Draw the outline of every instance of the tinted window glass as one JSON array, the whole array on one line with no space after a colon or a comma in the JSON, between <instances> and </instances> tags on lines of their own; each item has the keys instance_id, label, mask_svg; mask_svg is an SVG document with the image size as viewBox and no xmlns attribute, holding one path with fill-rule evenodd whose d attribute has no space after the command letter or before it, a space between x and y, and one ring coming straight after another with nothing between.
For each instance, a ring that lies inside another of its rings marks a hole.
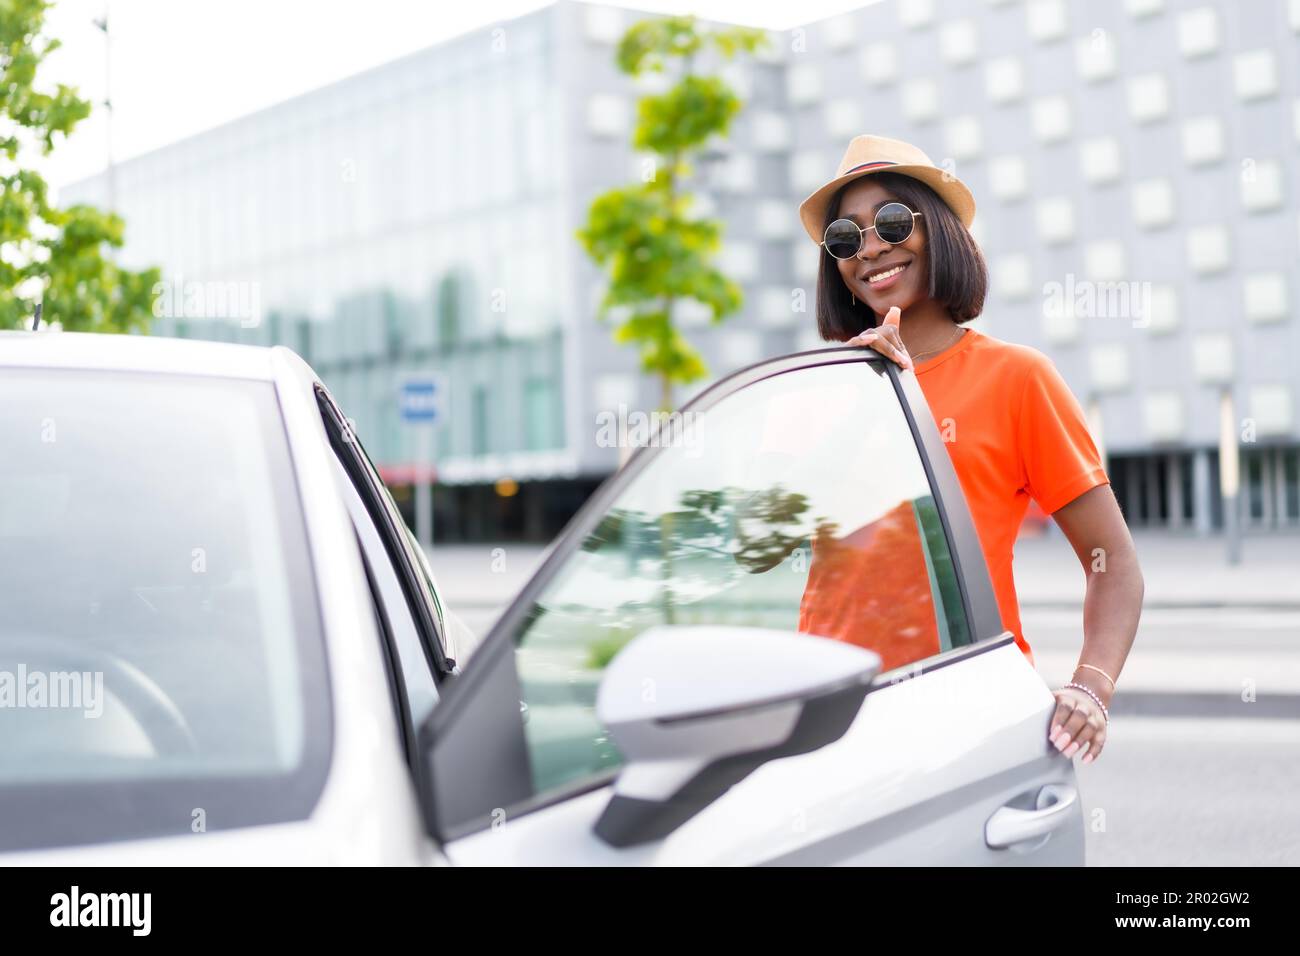
<instances>
[{"instance_id":1,"label":"tinted window glass","mask_svg":"<svg viewBox=\"0 0 1300 956\"><path fill-rule=\"evenodd\" d=\"M675 446L664 449L623 489L596 528L543 589L516 636L518 668L527 709L527 735L536 787L540 792L615 766L622 760L595 717L595 696L603 668L625 644L651 625L745 625L819 635L873 649L887 671L971 641L958 581L922 461L890 380L863 361L783 373L733 393L704 414L680 421Z\"/></svg>"}]
</instances>

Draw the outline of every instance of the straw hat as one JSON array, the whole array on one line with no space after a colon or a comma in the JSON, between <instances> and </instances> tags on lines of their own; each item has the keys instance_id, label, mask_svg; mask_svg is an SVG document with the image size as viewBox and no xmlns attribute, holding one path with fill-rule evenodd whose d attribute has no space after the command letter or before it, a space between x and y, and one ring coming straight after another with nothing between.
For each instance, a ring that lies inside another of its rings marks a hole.
<instances>
[{"instance_id":1,"label":"straw hat","mask_svg":"<svg viewBox=\"0 0 1300 956\"><path fill-rule=\"evenodd\" d=\"M835 193L845 183L873 173L888 172L906 175L924 182L934 190L957 215L968 229L975 215L975 201L968 187L953 175L935 165L923 151L908 143L896 139L863 134L851 140L834 177L801 202L799 215L805 229L814 242L820 244L824 235L827 207Z\"/></svg>"}]
</instances>

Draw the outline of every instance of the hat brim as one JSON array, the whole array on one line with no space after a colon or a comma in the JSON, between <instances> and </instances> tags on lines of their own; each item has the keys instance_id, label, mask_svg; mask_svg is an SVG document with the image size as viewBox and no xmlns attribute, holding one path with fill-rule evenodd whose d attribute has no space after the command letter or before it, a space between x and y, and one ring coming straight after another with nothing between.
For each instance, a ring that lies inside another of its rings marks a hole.
<instances>
[{"instance_id":1,"label":"hat brim","mask_svg":"<svg viewBox=\"0 0 1300 956\"><path fill-rule=\"evenodd\" d=\"M975 201L969 189L959 180L937 167L917 164L897 164L850 172L829 181L806 198L799 206L799 214L802 224L813 242L820 245L826 224L825 219L827 208L836 191L847 183L865 176L881 173L896 173L920 180L930 186L954 212L969 230L975 216Z\"/></svg>"}]
</instances>

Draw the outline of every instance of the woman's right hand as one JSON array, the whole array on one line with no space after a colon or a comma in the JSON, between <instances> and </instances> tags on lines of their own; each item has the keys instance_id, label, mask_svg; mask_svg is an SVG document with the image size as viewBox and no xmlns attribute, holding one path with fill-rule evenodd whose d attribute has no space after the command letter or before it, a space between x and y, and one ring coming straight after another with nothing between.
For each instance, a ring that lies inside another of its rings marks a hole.
<instances>
[{"instance_id":1,"label":"woman's right hand","mask_svg":"<svg viewBox=\"0 0 1300 956\"><path fill-rule=\"evenodd\" d=\"M902 368L910 369L914 366L901 339L899 327L901 319L901 309L895 306L890 308L881 324L877 328L869 329L844 343L849 346L861 346L870 347L898 363Z\"/></svg>"}]
</instances>

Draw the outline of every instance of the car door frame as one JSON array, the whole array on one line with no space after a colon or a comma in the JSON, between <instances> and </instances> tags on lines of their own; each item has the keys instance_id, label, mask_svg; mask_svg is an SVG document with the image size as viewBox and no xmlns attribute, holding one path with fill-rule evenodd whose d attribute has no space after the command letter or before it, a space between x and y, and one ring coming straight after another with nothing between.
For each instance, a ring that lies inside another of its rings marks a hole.
<instances>
[{"instance_id":1,"label":"car door frame","mask_svg":"<svg viewBox=\"0 0 1300 956\"><path fill-rule=\"evenodd\" d=\"M357 492L382 542L390 563L397 574L405 598L415 618L427 664L439 688L455 668L455 661L446 656L441 603L417 556L407 551L416 546L395 508L385 497L388 493L355 432L353 425L323 383L316 381L313 388L329 443L347 478Z\"/></svg>"},{"instance_id":2,"label":"car door frame","mask_svg":"<svg viewBox=\"0 0 1300 956\"><path fill-rule=\"evenodd\" d=\"M522 693L515 663L514 636L539 594L600 521L612 503L664 448L650 442L634 450L625 466L603 483L545 552L535 573L502 613L475 653L475 664L446 685L443 698L420 728L420 752L426 758L419 786L430 835L446 843L490 827L507 816L513 819L609 785L619 771L614 769L542 794L533 794L530 758L524 731ZM1004 627L977 534L949 454L914 374L902 374L895 364L874 351L848 347L833 347L788 355L748 366L710 386L683 407L682 413L705 411L739 391L765 379L806 369L849 363L862 363L864 373L887 374L903 411L927 476L957 575L971 642L877 676L872 689L895 683L901 670L910 678L1013 643L1015 637ZM456 772L439 775L434 768L447 762L455 766ZM485 794L490 794L493 809L484 813Z\"/></svg>"}]
</instances>

